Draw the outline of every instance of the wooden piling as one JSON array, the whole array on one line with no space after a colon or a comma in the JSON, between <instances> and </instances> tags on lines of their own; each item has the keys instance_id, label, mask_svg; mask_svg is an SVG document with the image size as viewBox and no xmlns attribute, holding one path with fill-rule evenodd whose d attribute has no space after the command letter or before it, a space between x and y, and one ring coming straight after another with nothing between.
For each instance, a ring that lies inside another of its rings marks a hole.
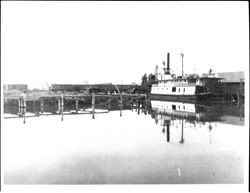
<instances>
[{"instance_id":1,"label":"wooden piling","mask_svg":"<svg viewBox=\"0 0 250 193\"><path fill-rule=\"evenodd\" d=\"M110 93L108 101L108 109L110 112L111 108L111 93Z\"/></svg>"},{"instance_id":2,"label":"wooden piling","mask_svg":"<svg viewBox=\"0 0 250 193\"><path fill-rule=\"evenodd\" d=\"M58 113L61 113L61 100L62 99L58 98Z\"/></svg>"},{"instance_id":3,"label":"wooden piling","mask_svg":"<svg viewBox=\"0 0 250 193\"><path fill-rule=\"evenodd\" d=\"M63 117L64 105L64 97L62 92L61 97L61 113L62 117L61 115L61 121L63 121Z\"/></svg>"},{"instance_id":4,"label":"wooden piling","mask_svg":"<svg viewBox=\"0 0 250 193\"><path fill-rule=\"evenodd\" d=\"M44 99L42 99L44 98L40 99L40 107L41 115L44 111Z\"/></svg>"},{"instance_id":5,"label":"wooden piling","mask_svg":"<svg viewBox=\"0 0 250 193\"><path fill-rule=\"evenodd\" d=\"M23 117L23 122L25 125L26 121L26 116L25 118L26 114L26 95L24 92L22 99L22 103Z\"/></svg>"},{"instance_id":6,"label":"wooden piling","mask_svg":"<svg viewBox=\"0 0 250 193\"><path fill-rule=\"evenodd\" d=\"M76 114L78 114L78 98L75 98L75 102Z\"/></svg>"},{"instance_id":7,"label":"wooden piling","mask_svg":"<svg viewBox=\"0 0 250 193\"><path fill-rule=\"evenodd\" d=\"M145 107L144 102L145 104L144 97L142 97L140 98L141 102L141 108L144 108Z\"/></svg>"},{"instance_id":8,"label":"wooden piling","mask_svg":"<svg viewBox=\"0 0 250 193\"><path fill-rule=\"evenodd\" d=\"M148 104L148 98L146 94L145 96L145 109L147 112Z\"/></svg>"},{"instance_id":9,"label":"wooden piling","mask_svg":"<svg viewBox=\"0 0 250 193\"><path fill-rule=\"evenodd\" d=\"M240 79L240 86L239 95L239 99L240 101L240 97L244 94L242 94L242 81L244 80Z\"/></svg>"},{"instance_id":10,"label":"wooden piling","mask_svg":"<svg viewBox=\"0 0 250 193\"><path fill-rule=\"evenodd\" d=\"M130 94L129 102L130 104L130 108L133 113L133 96L134 95Z\"/></svg>"},{"instance_id":11,"label":"wooden piling","mask_svg":"<svg viewBox=\"0 0 250 193\"><path fill-rule=\"evenodd\" d=\"M140 99L138 99L137 108L138 106L138 116L140 113Z\"/></svg>"},{"instance_id":12,"label":"wooden piling","mask_svg":"<svg viewBox=\"0 0 250 193\"><path fill-rule=\"evenodd\" d=\"M92 92L92 119L95 119L95 94L96 93Z\"/></svg>"},{"instance_id":13,"label":"wooden piling","mask_svg":"<svg viewBox=\"0 0 250 193\"><path fill-rule=\"evenodd\" d=\"M22 99L18 99L18 116L22 116Z\"/></svg>"},{"instance_id":14,"label":"wooden piling","mask_svg":"<svg viewBox=\"0 0 250 193\"><path fill-rule=\"evenodd\" d=\"M122 101L122 93L120 96L120 102L119 100L120 104L120 116L122 116L122 110L123 106Z\"/></svg>"},{"instance_id":15,"label":"wooden piling","mask_svg":"<svg viewBox=\"0 0 250 193\"><path fill-rule=\"evenodd\" d=\"M146 96L143 96L142 99L142 106L144 109L144 113L146 116L147 112L147 100Z\"/></svg>"}]
</instances>

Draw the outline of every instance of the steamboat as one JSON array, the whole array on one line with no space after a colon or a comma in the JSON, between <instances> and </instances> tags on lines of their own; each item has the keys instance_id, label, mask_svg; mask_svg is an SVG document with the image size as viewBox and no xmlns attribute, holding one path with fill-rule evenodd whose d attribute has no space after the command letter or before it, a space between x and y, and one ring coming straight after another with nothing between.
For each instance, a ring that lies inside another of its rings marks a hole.
<instances>
[{"instance_id":1,"label":"steamboat","mask_svg":"<svg viewBox=\"0 0 250 193\"><path fill-rule=\"evenodd\" d=\"M222 100L224 97L223 93L223 89L222 78L218 78L215 73L211 73L199 75L195 74L189 75L183 75L183 64L182 67L182 76L178 76L170 73L170 55L171 54L167 53L167 66L165 69L165 62L163 62L164 67L162 74L157 74L157 79L152 85L150 95L151 93L151 99L167 100L182 101L195 101L218 100Z\"/></svg>"}]
</instances>

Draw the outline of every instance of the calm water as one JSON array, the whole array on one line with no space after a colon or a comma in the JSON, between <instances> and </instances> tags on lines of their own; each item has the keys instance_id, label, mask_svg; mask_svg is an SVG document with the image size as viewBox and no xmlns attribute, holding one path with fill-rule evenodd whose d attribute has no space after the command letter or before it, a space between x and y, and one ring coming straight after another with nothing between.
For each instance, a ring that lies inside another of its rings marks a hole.
<instances>
[{"instance_id":1,"label":"calm water","mask_svg":"<svg viewBox=\"0 0 250 193\"><path fill-rule=\"evenodd\" d=\"M26 124L23 124L23 118L9 119L3 119L3 150L4 184L140 184L144 183L151 184L196 183L243 183L244 137L245 132L244 121L244 105L201 105L164 101L150 101L147 107L144 103L138 110L138 103L132 104L123 104L122 116L120 116L119 106L114 102L111 106L111 111L106 111L106 103L101 103L96 106L100 109L93 120L91 114L75 114L74 104L66 103L65 110L66 115L61 122L61 115L49 116L37 116L41 110L38 103L27 104ZM19 112L17 105L13 103L4 108L5 117L16 116ZM54 114L59 113L56 103L44 105L43 114ZM90 105L79 102L79 113L89 112Z\"/></svg>"}]
</instances>

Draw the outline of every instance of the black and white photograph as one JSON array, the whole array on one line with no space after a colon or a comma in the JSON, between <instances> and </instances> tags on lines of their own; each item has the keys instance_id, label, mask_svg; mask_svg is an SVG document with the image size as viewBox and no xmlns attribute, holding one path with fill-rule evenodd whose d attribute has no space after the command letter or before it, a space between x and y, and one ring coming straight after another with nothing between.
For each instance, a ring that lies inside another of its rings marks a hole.
<instances>
[{"instance_id":1,"label":"black and white photograph","mask_svg":"<svg viewBox=\"0 0 250 193\"><path fill-rule=\"evenodd\" d=\"M75 187L81 190L88 190L92 187L108 192L107 188L114 187L120 190L142 188L147 191L153 187L161 192L194 189L204 191L220 189L241 192L248 191L249 173L249 118L249 5L246 1L104 1L1 1L1 8L1 190L6 192L44 188L59 188L63 190Z\"/></svg>"}]
</instances>

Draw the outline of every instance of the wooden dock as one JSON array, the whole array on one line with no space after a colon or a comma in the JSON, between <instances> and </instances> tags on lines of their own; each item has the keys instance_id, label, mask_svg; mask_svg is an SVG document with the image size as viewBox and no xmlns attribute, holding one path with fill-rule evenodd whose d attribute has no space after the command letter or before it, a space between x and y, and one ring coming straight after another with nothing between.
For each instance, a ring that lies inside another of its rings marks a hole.
<instances>
[{"instance_id":1,"label":"wooden dock","mask_svg":"<svg viewBox=\"0 0 250 193\"><path fill-rule=\"evenodd\" d=\"M32 100L34 105L38 101L40 105L40 110L39 114L43 116L44 106L44 101L48 99L52 99L57 102L58 109L57 114L61 114L61 122L64 118L64 115L69 114L73 113L65 113L65 100L70 100L74 101L75 105L75 110L74 114L92 114L92 119L95 119L95 114L101 112L96 112L96 100L99 98L105 98L105 101L107 101L107 112L111 111L111 98L118 98L118 104L120 111L120 116L122 116L123 102L125 99L131 102L131 104L136 101L143 100L147 102L148 98L146 94L131 94L123 93L109 94L87 93L60 92L50 92L52 91L44 92L35 92L29 91L31 92L26 92L11 94L6 93L4 96L4 102L7 103L10 101L18 101L18 107L19 111L17 117L3 117L6 118L16 118L20 117L23 118L23 122L25 125L27 117L33 117L36 115L32 115L26 116L27 106L27 102ZM80 112L79 105L79 100L83 100L87 98L91 99L91 111L84 111L86 110Z\"/></svg>"}]
</instances>

